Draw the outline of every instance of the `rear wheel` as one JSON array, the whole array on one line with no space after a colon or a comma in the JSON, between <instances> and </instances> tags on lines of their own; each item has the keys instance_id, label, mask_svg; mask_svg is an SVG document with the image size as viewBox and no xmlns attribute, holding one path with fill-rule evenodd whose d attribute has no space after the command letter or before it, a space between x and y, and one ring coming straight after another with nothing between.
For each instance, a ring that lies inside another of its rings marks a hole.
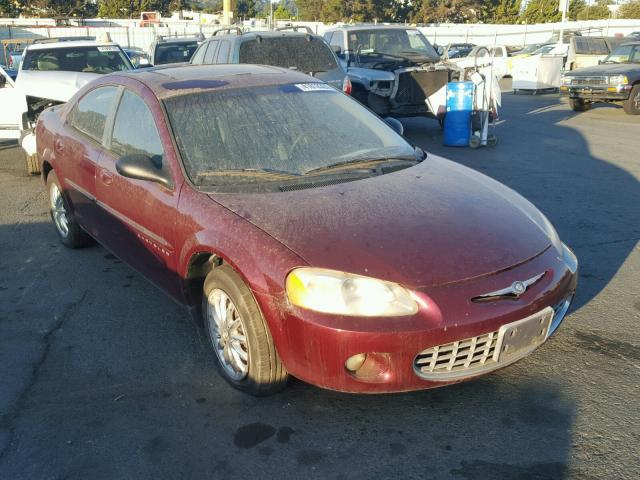
<instances>
[{"instance_id":1,"label":"rear wheel","mask_svg":"<svg viewBox=\"0 0 640 480\"><path fill-rule=\"evenodd\" d=\"M49 194L50 214L61 242L68 248L81 248L92 244L93 240L80 226L76 221L72 213L64 196L55 172L51 171L47 177L47 187Z\"/></svg>"},{"instance_id":2,"label":"rear wheel","mask_svg":"<svg viewBox=\"0 0 640 480\"><path fill-rule=\"evenodd\" d=\"M205 327L212 347L217 357L219 370L225 380L238 389L252 395L263 396L275 393L286 386L288 375L277 353L270 332L250 290L235 271L226 264L213 270L207 277L204 284L203 309Z\"/></svg>"},{"instance_id":3,"label":"rear wheel","mask_svg":"<svg viewBox=\"0 0 640 480\"><path fill-rule=\"evenodd\" d=\"M633 86L630 96L625 102L624 100L623 106L625 113L632 115L640 115L640 84Z\"/></svg>"},{"instance_id":4,"label":"rear wheel","mask_svg":"<svg viewBox=\"0 0 640 480\"><path fill-rule=\"evenodd\" d=\"M579 112L583 112L589 110L590 106L591 106L590 103L585 101L585 100L578 98L570 98L569 100L570 106L573 111Z\"/></svg>"}]
</instances>

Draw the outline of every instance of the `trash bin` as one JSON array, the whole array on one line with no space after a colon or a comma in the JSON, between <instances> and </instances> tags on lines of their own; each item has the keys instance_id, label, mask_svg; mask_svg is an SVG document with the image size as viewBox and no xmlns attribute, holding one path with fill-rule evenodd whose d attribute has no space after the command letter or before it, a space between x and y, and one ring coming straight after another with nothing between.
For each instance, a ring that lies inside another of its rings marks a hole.
<instances>
[{"instance_id":1,"label":"trash bin","mask_svg":"<svg viewBox=\"0 0 640 480\"><path fill-rule=\"evenodd\" d=\"M471 134L471 117L473 106L474 82L450 82L447 86L447 92L446 115L444 123L444 145L456 147L468 147Z\"/></svg>"}]
</instances>

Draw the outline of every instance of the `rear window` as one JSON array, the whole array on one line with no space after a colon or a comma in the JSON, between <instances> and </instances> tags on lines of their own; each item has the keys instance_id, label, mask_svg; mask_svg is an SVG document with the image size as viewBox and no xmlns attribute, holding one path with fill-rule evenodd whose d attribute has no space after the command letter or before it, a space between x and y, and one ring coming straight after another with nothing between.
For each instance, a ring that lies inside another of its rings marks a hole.
<instances>
[{"instance_id":1,"label":"rear window","mask_svg":"<svg viewBox=\"0 0 640 480\"><path fill-rule=\"evenodd\" d=\"M63 71L105 74L132 69L131 63L126 55L118 46L97 46L48 49L28 50L23 62L22 69L36 71Z\"/></svg>"},{"instance_id":2,"label":"rear window","mask_svg":"<svg viewBox=\"0 0 640 480\"><path fill-rule=\"evenodd\" d=\"M606 55L610 53L609 46L604 38L592 37L574 37L576 54L599 55Z\"/></svg>"},{"instance_id":3,"label":"rear window","mask_svg":"<svg viewBox=\"0 0 640 480\"><path fill-rule=\"evenodd\" d=\"M198 42L196 41L190 43L175 43L163 44L161 43L156 46L154 60L154 65L160 65L164 64L189 62L198 47Z\"/></svg>"},{"instance_id":4,"label":"rear window","mask_svg":"<svg viewBox=\"0 0 640 480\"><path fill-rule=\"evenodd\" d=\"M241 44L239 55L239 63L262 64L297 70L306 73L324 72L334 70L338 68L334 55L326 43L314 37L296 37L263 38L260 42L256 40L249 40Z\"/></svg>"}]
</instances>

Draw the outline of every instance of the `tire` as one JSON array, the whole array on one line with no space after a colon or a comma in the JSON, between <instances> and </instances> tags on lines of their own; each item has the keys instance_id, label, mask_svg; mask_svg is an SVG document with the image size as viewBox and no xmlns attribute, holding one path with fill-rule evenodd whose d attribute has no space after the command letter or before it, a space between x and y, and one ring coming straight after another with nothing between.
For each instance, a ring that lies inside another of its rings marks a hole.
<instances>
[{"instance_id":1,"label":"tire","mask_svg":"<svg viewBox=\"0 0 640 480\"><path fill-rule=\"evenodd\" d=\"M569 101L570 106L573 111L579 112L583 112L589 110L591 106L590 103L585 101L585 100L577 98L570 98Z\"/></svg>"},{"instance_id":2,"label":"tire","mask_svg":"<svg viewBox=\"0 0 640 480\"><path fill-rule=\"evenodd\" d=\"M268 396L281 390L287 385L288 375L279 357L266 322L250 290L235 271L227 265L222 265L209 273L204 282L203 295L203 319L210 344L216 355L218 369L223 378L236 389L255 396ZM216 310L215 304L224 306ZM224 311L224 315L219 315L216 311Z\"/></svg>"},{"instance_id":3,"label":"tire","mask_svg":"<svg viewBox=\"0 0 640 480\"><path fill-rule=\"evenodd\" d=\"M39 162L36 154L30 155L25 154L26 160L26 168L27 174L32 175L36 175L41 173Z\"/></svg>"},{"instance_id":4,"label":"tire","mask_svg":"<svg viewBox=\"0 0 640 480\"><path fill-rule=\"evenodd\" d=\"M623 106L625 113L632 115L640 115L640 84L633 86L630 95L628 99L624 101Z\"/></svg>"},{"instance_id":5,"label":"tire","mask_svg":"<svg viewBox=\"0 0 640 480\"><path fill-rule=\"evenodd\" d=\"M73 249L86 247L94 243L93 239L82 229L75 219L66 199L55 172L51 171L47 177L47 189L49 198L50 214L59 238L62 244L69 248Z\"/></svg>"}]
</instances>

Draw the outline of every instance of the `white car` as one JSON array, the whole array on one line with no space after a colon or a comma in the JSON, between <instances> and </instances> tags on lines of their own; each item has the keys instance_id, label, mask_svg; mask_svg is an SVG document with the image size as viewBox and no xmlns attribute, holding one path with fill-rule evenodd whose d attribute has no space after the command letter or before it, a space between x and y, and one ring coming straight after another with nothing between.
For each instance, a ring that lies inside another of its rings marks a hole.
<instances>
[{"instance_id":1,"label":"white car","mask_svg":"<svg viewBox=\"0 0 640 480\"><path fill-rule=\"evenodd\" d=\"M507 62L508 60L508 54L506 46L502 45L496 45L487 47L479 46L474 47L467 56L460 58L453 58L448 61L465 70L476 67L485 67L493 64L493 73L496 78L500 79L508 74Z\"/></svg>"},{"instance_id":2,"label":"white car","mask_svg":"<svg viewBox=\"0 0 640 480\"><path fill-rule=\"evenodd\" d=\"M8 106L0 110L0 139L19 139L26 156L28 173L33 174L40 173L35 153L35 137L34 130L38 116L45 108L66 102L84 85L100 75L133 69L131 61L117 43L83 40L72 40L58 41L48 39L40 42L37 41L25 48L21 65L15 82L11 81L4 71L2 75L5 79L4 88L0 88L0 104Z\"/></svg>"}]
</instances>

